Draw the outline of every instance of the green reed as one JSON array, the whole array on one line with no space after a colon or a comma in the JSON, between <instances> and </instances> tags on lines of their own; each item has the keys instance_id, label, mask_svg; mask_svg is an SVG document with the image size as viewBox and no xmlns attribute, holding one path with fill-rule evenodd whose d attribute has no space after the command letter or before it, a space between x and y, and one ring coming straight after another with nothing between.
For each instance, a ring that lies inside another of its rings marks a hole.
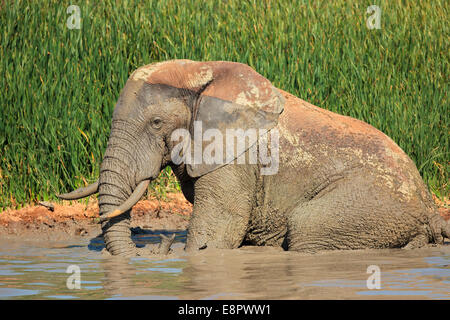
<instances>
[{"instance_id":1,"label":"green reed","mask_svg":"<svg viewBox=\"0 0 450 320\"><path fill-rule=\"evenodd\" d=\"M158 0L150 1L76 1L81 10L81 29L69 29L66 24L69 15L65 10L75 1L5 1L0 4L0 89L0 207L15 207L37 200L54 200L57 193L67 191L96 180L107 141L113 108L120 92L130 73L137 67L157 61L182 58L197 60L230 60L248 64L279 87L321 107L366 121L387 134L413 159L430 189L440 197L448 196L449 148L449 106L448 102L449 38L448 1L417 2L413 1L361 1L357 4L346 1L205 1ZM380 30L366 28L366 7L375 3L382 9ZM170 171L165 171L161 179L152 184L158 190L178 187Z\"/></svg>"}]
</instances>

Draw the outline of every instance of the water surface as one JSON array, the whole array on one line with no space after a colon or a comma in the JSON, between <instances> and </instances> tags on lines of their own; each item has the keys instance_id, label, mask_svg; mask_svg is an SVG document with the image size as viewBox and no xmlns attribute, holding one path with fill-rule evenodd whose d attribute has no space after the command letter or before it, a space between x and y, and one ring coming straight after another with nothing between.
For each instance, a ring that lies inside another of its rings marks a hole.
<instances>
[{"instance_id":1,"label":"water surface","mask_svg":"<svg viewBox=\"0 0 450 320\"><path fill-rule=\"evenodd\" d=\"M237 250L207 250L195 255L176 255L160 258L137 258L129 259L105 258L100 252L103 247L102 239L88 239L66 242L36 242L0 241L0 299L450 299L450 245L416 250L386 250L335 252L310 256L264 248L245 248ZM367 280L373 273L367 273L367 268L372 265L378 266L380 273L380 289L368 289ZM80 289L69 289L67 285L68 278L74 274L66 272L70 266L78 266L80 271ZM158 242L157 231L133 238L138 245ZM182 246L186 236L185 232L177 232L176 246Z\"/></svg>"}]
</instances>

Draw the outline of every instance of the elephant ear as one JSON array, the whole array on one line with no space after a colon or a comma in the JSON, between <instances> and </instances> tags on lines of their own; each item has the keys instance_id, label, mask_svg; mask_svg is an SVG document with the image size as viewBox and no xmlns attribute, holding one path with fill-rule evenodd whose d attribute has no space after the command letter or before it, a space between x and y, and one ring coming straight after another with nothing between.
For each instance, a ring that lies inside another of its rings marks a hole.
<instances>
[{"instance_id":1,"label":"elephant ear","mask_svg":"<svg viewBox=\"0 0 450 320\"><path fill-rule=\"evenodd\" d=\"M190 145L191 161L186 161L188 175L192 177L198 177L234 161L257 142L258 137L277 125L278 119L284 108L284 99L280 92L265 78L250 67L244 64L224 61L198 62L188 60L174 60L151 65L141 72L147 83L163 84L182 89L194 94L191 105L191 124L189 129L192 140ZM248 133L252 131L257 133L257 136L250 134L245 136L245 141L234 140L239 131ZM209 150L213 144L222 146L222 148L216 148L212 153L214 159L208 159L203 152ZM235 141L234 149L227 148L227 141ZM237 144L244 142L245 148L238 148ZM207 135L211 140L202 139L203 134ZM216 157L216 152L221 152L222 156ZM135 73L139 72L139 68Z\"/></svg>"}]
</instances>

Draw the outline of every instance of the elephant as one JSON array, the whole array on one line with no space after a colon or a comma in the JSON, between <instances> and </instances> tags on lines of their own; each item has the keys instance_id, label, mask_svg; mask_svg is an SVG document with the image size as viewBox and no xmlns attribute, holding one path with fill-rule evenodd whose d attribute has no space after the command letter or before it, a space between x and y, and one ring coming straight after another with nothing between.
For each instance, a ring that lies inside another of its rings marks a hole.
<instances>
[{"instance_id":1,"label":"elephant","mask_svg":"<svg viewBox=\"0 0 450 320\"><path fill-rule=\"evenodd\" d=\"M450 235L450 224L441 217L414 163L396 143L383 133L365 122L320 108L276 87L267 79L247 65L235 62L219 61L201 62L183 59L164 61L140 67L131 74L120 94L113 113L110 136L101 166L99 180L92 185L58 196L63 199L78 199L98 192L100 218L107 251L113 255L128 256L145 255L145 248L137 248L131 239L130 226L130 210L146 191L150 182L166 167L170 166L186 199L193 204L193 212L189 221L185 249L187 253L208 248L231 249L246 245L280 247L285 250L313 253L322 251L387 248L416 248L431 244L442 244ZM213 137L220 142L240 130L238 145L215 150L199 162L194 151L202 150ZM184 144L173 138L175 132L188 132ZM166 239L163 252L167 252L171 240ZM212 133L209 137L201 136L202 131ZM244 147L238 147L241 140L245 140ZM257 137L247 132L258 132Z\"/></svg>"}]
</instances>

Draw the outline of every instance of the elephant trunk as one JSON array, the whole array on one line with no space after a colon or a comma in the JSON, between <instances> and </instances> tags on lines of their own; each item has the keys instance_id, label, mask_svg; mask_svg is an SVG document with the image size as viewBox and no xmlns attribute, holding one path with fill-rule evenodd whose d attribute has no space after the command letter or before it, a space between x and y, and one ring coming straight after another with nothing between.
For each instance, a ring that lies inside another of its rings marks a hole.
<instances>
[{"instance_id":1,"label":"elephant trunk","mask_svg":"<svg viewBox=\"0 0 450 320\"><path fill-rule=\"evenodd\" d=\"M99 187L99 195L98 199L101 218L112 212L122 205L129 198L136 186L135 176L130 173L135 173L135 162L131 153L122 146L127 145L120 136L119 134L112 131L100 170ZM132 256L136 254L136 247L131 239L130 220L130 208L121 215L102 222L103 237L105 242L106 248L112 255L128 256Z\"/></svg>"}]
</instances>

